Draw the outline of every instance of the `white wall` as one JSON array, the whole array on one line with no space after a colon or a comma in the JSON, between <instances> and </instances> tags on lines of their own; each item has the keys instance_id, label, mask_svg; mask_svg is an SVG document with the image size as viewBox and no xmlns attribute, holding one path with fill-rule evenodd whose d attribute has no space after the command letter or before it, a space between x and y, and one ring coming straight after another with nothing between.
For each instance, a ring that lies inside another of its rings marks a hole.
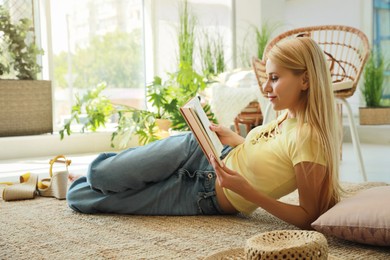
<instances>
[{"instance_id":1,"label":"white wall","mask_svg":"<svg viewBox=\"0 0 390 260\"><path fill-rule=\"evenodd\" d=\"M328 24L338 24L356 27L362 29L363 20L361 16L363 7L362 4L363 0L345 0L341 1L337 0L329 0L325 1L317 0L313 0L309 1L305 0L292 0L288 1L285 1L285 21L290 23L291 27L306 26Z\"/></svg>"},{"instance_id":2,"label":"white wall","mask_svg":"<svg viewBox=\"0 0 390 260\"><path fill-rule=\"evenodd\" d=\"M253 22L259 25L265 22L281 23L283 25L282 29L286 30L298 27L318 25L329 24L338 24L352 26L360 29L371 37L372 23L372 0L329 0L325 1L321 0L267 0L263 1L259 0L236 0L236 6L237 24L247 21Z\"/></svg>"}]
</instances>

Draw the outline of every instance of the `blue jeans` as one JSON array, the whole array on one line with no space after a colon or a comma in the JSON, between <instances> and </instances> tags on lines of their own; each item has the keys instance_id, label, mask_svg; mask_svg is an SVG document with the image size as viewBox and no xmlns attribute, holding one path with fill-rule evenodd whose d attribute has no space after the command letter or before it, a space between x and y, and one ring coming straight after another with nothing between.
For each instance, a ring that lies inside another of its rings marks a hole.
<instances>
[{"instance_id":1,"label":"blue jeans","mask_svg":"<svg viewBox=\"0 0 390 260\"><path fill-rule=\"evenodd\" d=\"M170 137L147 145L129 149L118 154L114 153L102 153L90 164L87 175L76 180L70 187L67 194L67 202L73 210L84 213L111 213L149 215L199 215L224 214L218 204L215 189L215 172L202 151L193 135L189 133ZM230 151L228 146L224 153Z\"/></svg>"}]
</instances>

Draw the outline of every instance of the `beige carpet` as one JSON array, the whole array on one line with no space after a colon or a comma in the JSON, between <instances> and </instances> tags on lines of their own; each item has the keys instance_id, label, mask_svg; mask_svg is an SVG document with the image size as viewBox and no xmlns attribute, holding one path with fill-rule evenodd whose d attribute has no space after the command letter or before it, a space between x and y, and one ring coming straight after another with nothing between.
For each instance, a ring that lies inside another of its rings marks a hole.
<instances>
[{"instance_id":1,"label":"beige carpet","mask_svg":"<svg viewBox=\"0 0 390 260\"><path fill-rule=\"evenodd\" d=\"M0 259L170 259L200 259L219 250L244 246L245 240L258 233L275 230L296 228L275 218L259 208L251 217L236 216L160 217L105 215L85 215L76 213L67 207L66 201L61 201L50 198L38 197L32 200L9 202L0 201ZM327 236L329 245L329 253L342 259L390 259L390 248L373 247L348 242ZM367 183L363 184L343 184L347 190L355 192L368 187L383 185L383 183ZM284 198L285 201L295 202L298 196L294 193Z\"/></svg>"}]
</instances>

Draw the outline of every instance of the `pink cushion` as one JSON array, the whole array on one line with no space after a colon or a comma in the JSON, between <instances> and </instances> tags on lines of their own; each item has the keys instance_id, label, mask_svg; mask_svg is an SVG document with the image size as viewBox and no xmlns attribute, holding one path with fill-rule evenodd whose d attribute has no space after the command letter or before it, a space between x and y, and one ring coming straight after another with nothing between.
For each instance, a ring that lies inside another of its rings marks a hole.
<instances>
[{"instance_id":1,"label":"pink cushion","mask_svg":"<svg viewBox=\"0 0 390 260\"><path fill-rule=\"evenodd\" d=\"M371 245L390 246L390 186L381 186L364 190L353 196L342 200L332 208L319 217L317 220L312 223L312 227L316 230L325 234L335 236L342 239Z\"/></svg>"}]
</instances>

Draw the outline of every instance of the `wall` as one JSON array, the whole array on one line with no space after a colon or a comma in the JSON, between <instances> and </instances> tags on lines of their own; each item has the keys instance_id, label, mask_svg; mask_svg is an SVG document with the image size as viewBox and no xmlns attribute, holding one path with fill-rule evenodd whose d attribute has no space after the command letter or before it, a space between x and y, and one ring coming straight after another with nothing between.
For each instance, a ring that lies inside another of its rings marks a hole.
<instances>
[{"instance_id":1,"label":"wall","mask_svg":"<svg viewBox=\"0 0 390 260\"><path fill-rule=\"evenodd\" d=\"M259 25L263 22L275 22L283 24L282 29L289 29L303 26L307 26L327 24L339 24L352 26L362 30L370 37L372 28L372 0L330 0L326 1L318 0L274 0L270 1L246 0L236 0L236 18L238 24L247 21L253 22Z\"/></svg>"}]
</instances>

